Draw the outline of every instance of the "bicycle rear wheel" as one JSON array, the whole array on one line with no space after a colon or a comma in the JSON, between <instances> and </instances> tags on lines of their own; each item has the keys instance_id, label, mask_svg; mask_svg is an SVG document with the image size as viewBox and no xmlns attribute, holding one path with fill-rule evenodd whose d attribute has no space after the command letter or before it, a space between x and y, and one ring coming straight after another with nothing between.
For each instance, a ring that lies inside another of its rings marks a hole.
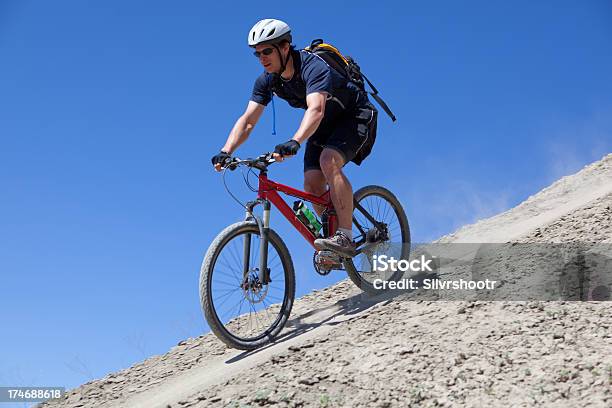
<instances>
[{"instance_id":1,"label":"bicycle rear wheel","mask_svg":"<svg viewBox=\"0 0 612 408\"><path fill-rule=\"evenodd\" d=\"M371 293L380 293L382 289L376 289L373 282L378 279L389 281L397 281L403 274L402 270L392 271L374 271L373 264L374 256L380 257L384 255L398 259L409 260L411 239L408 220L401 204L392 192L383 187L372 185L361 188L354 193L354 199L363 209L354 209L353 218L353 237L359 248L368 248L352 259L344 259L344 265L348 275L352 282L366 292ZM369 219L373 218L377 225Z\"/></svg>"},{"instance_id":2,"label":"bicycle rear wheel","mask_svg":"<svg viewBox=\"0 0 612 408\"><path fill-rule=\"evenodd\" d=\"M271 281L267 283L259 282L259 266L261 238L258 226L252 222L244 221L229 226L218 235L209 248L203 262L200 275L200 299L205 317L215 335L229 347L246 350L254 349L270 342L283 328L290 314L295 294L295 277L293 265L288 249L277 233L270 229L268 236L268 265Z\"/></svg>"}]
</instances>

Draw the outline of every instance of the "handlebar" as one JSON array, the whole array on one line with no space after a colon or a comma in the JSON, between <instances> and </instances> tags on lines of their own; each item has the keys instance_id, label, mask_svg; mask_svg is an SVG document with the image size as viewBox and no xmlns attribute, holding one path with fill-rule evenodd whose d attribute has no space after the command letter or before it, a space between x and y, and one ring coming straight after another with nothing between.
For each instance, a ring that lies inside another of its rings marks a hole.
<instances>
[{"instance_id":1,"label":"handlebar","mask_svg":"<svg viewBox=\"0 0 612 408\"><path fill-rule=\"evenodd\" d=\"M273 152L269 152L261 155L256 158L241 159L237 157L231 158L229 162L222 168L226 169L233 170L242 165L249 167L255 168L259 170L265 171L269 165L277 161L273 158Z\"/></svg>"}]
</instances>

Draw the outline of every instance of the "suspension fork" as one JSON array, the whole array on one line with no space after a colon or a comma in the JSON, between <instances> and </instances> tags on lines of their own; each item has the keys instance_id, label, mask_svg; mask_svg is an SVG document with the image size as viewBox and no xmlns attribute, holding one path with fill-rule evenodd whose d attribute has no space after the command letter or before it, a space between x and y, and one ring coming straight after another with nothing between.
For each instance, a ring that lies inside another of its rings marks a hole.
<instances>
[{"instance_id":1,"label":"suspension fork","mask_svg":"<svg viewBox=\"0 0 612 408\"><path fill-rule=\"evenodd\" d=\"M263 202L263 226L261 234L260 257L259 278L263 285L270 283L270 271L267 266L268 256L268 245L269 241L268 238L269 234L270 216L271 203L267 200Z\"/></svg>"},{"instance_id":2,"label":"suspension fork","mask_svg":"<svg viewBox=\"0 0 612 408\"><path fill-rule=\"evenodd\" d=\"M246 281L250 267L250 253L251 239L251 235L250 233L245 236L244 240L243 255L243 283Z\"/></svg>"},{"instance_id":3,"label":"suspension fork","mask_svg":"<svg viewBox=\"0 0 612 408\"><path fill-rule=\"evenodd\" d=\"M257 223L260 233L261 240L260 243L260 261L258 273L259 280L262 284L266 284L270 283L270 271L267 266L268 258L269 229L270 219L270 212L271 206L269 201L265 200L259 200L247 203L247 209L246 220L253 220ZM243 281L247 279L248 272L251 267L250 263L251 247L251 234L247 234L244 241L243 254ZM263 204L263 220L253 214L253 208L258 204Z\"/></svg>"}]
</instances>

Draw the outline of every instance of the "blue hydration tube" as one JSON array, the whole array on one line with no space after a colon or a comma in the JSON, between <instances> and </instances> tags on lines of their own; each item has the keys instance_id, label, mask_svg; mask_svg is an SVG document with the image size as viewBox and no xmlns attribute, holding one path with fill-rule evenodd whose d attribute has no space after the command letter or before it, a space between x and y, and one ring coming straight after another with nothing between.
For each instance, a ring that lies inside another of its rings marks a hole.
<instances>
[{"instance_id":1,"label":"blue hydration tube","mask_svg":"<svg viewBox=\"0 0 612 408\"><path fill-rule=\"evenodd\" d=\"M275 108L274 99L273 95L271 99L272 105L272 112L273 118L272 131L272 135L276 135L276 131L275 122L276 122L275 117Z\"/></svg>"}]
</instances>

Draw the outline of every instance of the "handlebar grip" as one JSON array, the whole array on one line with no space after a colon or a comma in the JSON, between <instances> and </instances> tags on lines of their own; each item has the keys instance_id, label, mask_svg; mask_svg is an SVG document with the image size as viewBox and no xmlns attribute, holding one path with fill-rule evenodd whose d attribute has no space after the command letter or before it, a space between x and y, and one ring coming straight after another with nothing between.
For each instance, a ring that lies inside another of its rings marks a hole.
<instances>
[{"instance_id":1,"label":"handlebar grip","mask_svg":"<svg viewBox=\"0 0 612 408\"><path fill-rule=\"evenodd\" d=\"M236 158L231 158L231 159L227 161L227 162L223 167L228 169L231 171L235 170L237 168L238 164L238 159Z\"/></svg>"}]
</instances>

